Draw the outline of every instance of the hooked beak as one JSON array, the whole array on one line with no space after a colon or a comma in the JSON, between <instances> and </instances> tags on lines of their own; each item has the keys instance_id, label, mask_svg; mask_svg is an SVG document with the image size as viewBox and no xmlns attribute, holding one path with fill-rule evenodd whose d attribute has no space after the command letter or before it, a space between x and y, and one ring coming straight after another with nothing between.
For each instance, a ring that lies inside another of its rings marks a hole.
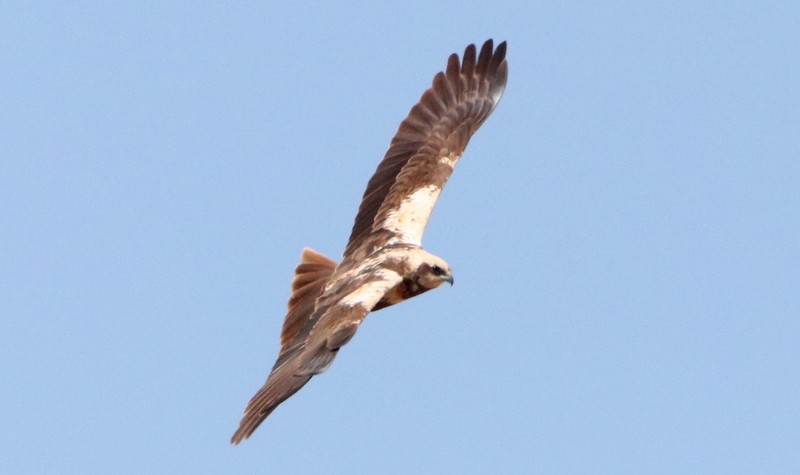
<instances>
[{"instance_id":1,"label":"hooked beak","mask_svg":"<svg viewBox=\"0 0 800 475\"><path fill-rule=\"evenodd\" d=\"M446 282L447 282L452 286L454 283L454 279L452 275L452 274L448 276L443 280Z\"/></svg>"}]
</instances>

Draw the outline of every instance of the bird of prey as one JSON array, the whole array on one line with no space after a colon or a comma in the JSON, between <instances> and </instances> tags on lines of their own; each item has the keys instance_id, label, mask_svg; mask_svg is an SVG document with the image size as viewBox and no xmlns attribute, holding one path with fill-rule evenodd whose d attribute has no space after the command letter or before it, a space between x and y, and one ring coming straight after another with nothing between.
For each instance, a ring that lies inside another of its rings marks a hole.
<instances>
[{"instance_id":1,"label":"bird of prey","mask_svg":"<svg viewBox=\"0 0 800 475\"><path fill-rule=\"evenodd\" d=\"M383 159L369 181L353 225L349 240L340 263L308 248L302 251L300 264L296 267L286 314L280 337L281 347L276 361L265 383L248 403L238 428L231 438L231 443L237 444L249 437L276 407L299 390L314 376L326 370L332 363L340 348L352 338L368 313L403 301L454 280L450 266L442 259L421 249L421 238L437 198L471 137L496 107L504 91L507 79L506 42L500 43L495 49L491 39L484 43L478 54L474 44L467 46L461 61L456 53L449 57L445 71L436 74L430 86L400 125Z\"/></svg>"}]
</instances>

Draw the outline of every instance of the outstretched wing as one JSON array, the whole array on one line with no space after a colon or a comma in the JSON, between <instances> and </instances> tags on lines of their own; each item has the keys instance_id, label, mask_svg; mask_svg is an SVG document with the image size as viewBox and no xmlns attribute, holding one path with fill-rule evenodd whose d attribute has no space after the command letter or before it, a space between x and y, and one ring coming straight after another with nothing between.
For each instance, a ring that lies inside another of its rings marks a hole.
<instances>
[{"instance_id":1,"label":"outstretched wing","mask_svg":"<svg viewBox=\"0 0 800 475\"><path fill-rule=\"evenodd\" d=\"M360 205L344 256L351 256L367 237L378 231L384 231L384 238L375 245L381 245L388 241L419 244L434 205L455 164L462 154L470 138L496 107L505 88L507 76L506 43L502 43L494 50L492 40L487 40L477 56L475 45L468 45L460 62L457 54L450 55L445 73L440 71L434 78L432 85L422 96L399 127L384 158L369 182Z\"/></svg>"},{"instance_id":2,"label":"outstretched wing","mask_svg":"<svg viewBox=\"0 0 800 475\"><path fill-rule=\"evenodd\" d=\"M286 341L272 370L265 383L248 403L238 429L231 438L232 444L237 444L251 435L276 407L303 387L313 376L326 370L332 363L339 349L354 336L359 326L369 312L390 289L402 281L402 277L394 271L375 268L373 262L366 262L356 268L338 275L325 286L328 290L318 299L315 310L308 318L304 330Z\"/></svg>"}]
</instances>

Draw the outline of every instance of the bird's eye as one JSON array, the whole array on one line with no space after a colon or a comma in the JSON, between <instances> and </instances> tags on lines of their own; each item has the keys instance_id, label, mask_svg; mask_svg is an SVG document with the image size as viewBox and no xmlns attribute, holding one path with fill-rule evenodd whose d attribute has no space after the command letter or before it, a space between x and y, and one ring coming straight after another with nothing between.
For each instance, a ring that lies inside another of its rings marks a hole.
<instances>
[{"instance_id":1,"label":"bird's eye","mask_svg":"<svg viewBox=\"0 0 800 475\"><path fill-rule=\"evenodd\" d=\"M431 269L434 274L438 276L441 276L445 274L445 271L437 265L433 265Z\"/></svg>"}]
</instances>

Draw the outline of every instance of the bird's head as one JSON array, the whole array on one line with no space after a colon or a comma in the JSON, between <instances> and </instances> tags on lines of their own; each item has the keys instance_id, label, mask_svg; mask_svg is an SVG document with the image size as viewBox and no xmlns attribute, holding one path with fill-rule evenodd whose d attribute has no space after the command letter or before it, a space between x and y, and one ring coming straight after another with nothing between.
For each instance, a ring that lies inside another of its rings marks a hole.
<instances>
[{"instance_id":1,"label":"bird's head","mask_svg":"<svg viewBox=\"0 0 800 475\"><path fill-rule=\"evenodd\" d=\"M449 265L444 260L419 248L414 254L410 260L411 268L411 277L419 287L425 290L434 289L446 281L452 285L454 281L452 272Z\"/></svg>"}]
</instances>

